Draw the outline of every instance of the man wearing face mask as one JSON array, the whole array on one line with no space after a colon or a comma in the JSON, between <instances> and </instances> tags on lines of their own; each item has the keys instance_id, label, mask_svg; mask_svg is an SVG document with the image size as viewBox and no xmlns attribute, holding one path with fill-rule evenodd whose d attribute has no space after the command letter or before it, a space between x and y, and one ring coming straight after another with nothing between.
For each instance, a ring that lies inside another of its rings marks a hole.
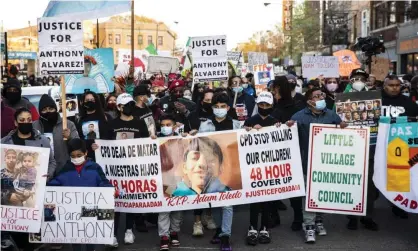
<instances>
[{"instance_id":1,"label":"man wearing face mask","mask_svg":"<svg viewBox=\"0 0 418 251\"><path fill-rule=\"evenodd\" d=\"M67 120L67 128L63 130L62 120L61 116L57 111L57 106L53 99L49 95L45 94L41 96L39 104L39 110L41 113L40 119L33 122L33 128L39 131L43 135L49 135L52 137L53 147L52 151L57 164L57 172L62 168L69 158L67 146L68 140L75 138L79 138L78 132L75 125L71 120Z\"/></svg>"},{"instance_id":2,"label":"man wearing face mask","mask_svg":"<svg viewBox=\"0 0 418 251\"><path fill-rule=\"evenodd\" d=\"M303 172L306 178L307 171L310 131L310 123L329 124L340 125L341 129L347 126L335 112L326 108L325 95L320 88L314 87L306 92L305 96L306 98L307 107L293 115L291 119L287 124L290 126L296 121L298 126L299 140ZM326 235L327 233L323 223L323 218L322 214L305 211L303 207L303 219L305 227L305 242L310 243L315 243L316 237L316 232L319 235Z\"/></svg>"},{"instance_id":3,"label":"man wearing face mask","mask_svg":"<svg viewBox=\"0 0 418 251\"><path fill-rule=\"evenodd\" d=\"M295 75L291 74L287 74L286 77L288 80L288 81L292 86L292 92L291 92L293 100L296 102L294 103L303 103L305 102L305 98L304 97L301 93L302 88L301 87L297 87L299 88L297 89L301 91L299 92L296 91L296 87L299 85L297 79Z\"/></svg>"},{"instance_id":4,"label":"man wearing face mask","mask_svg":"<svg viewBox=\"0 0 418 251\"><path fill-rule=\"evenodd\" d=\"M133 92L133 96L136 102L135 106L133 108L132 115L139 120L144 120L148 128L149 134L152 135L156 135L156 124L153 115L152 110L149 108L152 106L153 100L151 94L150 87L146 84L141 84L137 86L136 86Z\"/></svg>"},{"instance_id":5,"label":"man wearing face mask","mask_svg":"<svg viewBox=\"0 0 418 251\"><path fill-rule=\"evenodd\" d=\"M162 110L165 114L171 114L175 117L176 121L182 124L186 124L188 115L192 112L196 110L196 103L190 100L183 98L184 93L185 83L183 80L174 80L169 87L169 96L166 96L160 99L160 106Z\"/></svg>"},{"instance_id":6,"label":"man wearing face mask","mask_svg":"<svg viewBox=\"0 0 418 251\"><path fill-rule=\"evenodd\" d=\"M249 73L245 76L247 76L247 75L251 78L243 77L242 79L242 83L243 91L250 96L256 97L256 92L254 88L252 87L251 83L252 75L249 75L251 73Z\"/></svg>"},{"instance_id":7,"label":"man wearing face mask","mask_svg":"<svg viewBox=\"0 0 418 251\"><path fill-rule=\"evenodd\" d=\"M368 91L368 87L366 86L366 82L369 76L369 74L363 70L359 68L360 69L354 69L351 73L349 79L350 79L350 83L347 86L344 92L353 92Z\"/></svg>"},{"instance_id":8,"label":"man wearing face mask","mask_svg":"<svg viewBox=\"0 0 418 251\"><path fill-rule=\"evenodd\" d=\"M32 118L34 121L39 119L39 114L34 105L25 98L21 97L22 92L20 82L16 79L10 79L4 86L2 91L3 101L6 106L11 107L11 108L16 110L23 107L31 111Z\"/></svg>"},{"instance_id":9,"label":"man wearing face mask","mask_svg":"<svg viewBox=\"0 0 418 251\"><path fill-rule=\"evenodd\" d=\"M242 83L241 82L241 78L238 76L232 76L234 77L230 77L228 81L230 101L229 105L230 105L232 108L234 104L235 94L237 94L237 96L234 109L235 108L237 116L239 121L244 121L250 117L253 113L255 105L255 101L254 97L249 95L244 92L243 91Z\"/></svg>"}]
</instances>

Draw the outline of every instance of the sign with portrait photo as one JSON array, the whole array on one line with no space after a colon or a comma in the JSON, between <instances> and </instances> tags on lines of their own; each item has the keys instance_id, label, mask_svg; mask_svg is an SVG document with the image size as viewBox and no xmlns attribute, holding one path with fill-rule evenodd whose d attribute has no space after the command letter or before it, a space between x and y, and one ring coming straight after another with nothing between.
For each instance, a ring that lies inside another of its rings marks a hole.
<instances>
[{"instance_id":1,"label":"sign with portrait photo","mask_svg":"<svg viewBox=\"0 0 418 251\"><path fill-rule=\"evenodd\" d=\"M79 112L78 106L78 102L77 97L75 97L70 99L69 100L67 96L66 102L66 106L67 114L66 112L67 117L76 116ZM60 115L62 118L62 112L61 99L57 99L55 101Z\"/></svg>"},{"instance_id":2,"label":"sign with portrait photo","mask_svg":"<svg viewBox=\"0 0 418 251\"><path fill-rule=\"evenodd\" d=\"M303 175L301 164L297 127L279 127L268 127L261 130L248 132L241 130L207 133L200 133L193 137L169 137L156 140L145 139L118 140L114 141L96 140L99 147L96 151L96 161L102 166L107 177L122 192L116 200L115 211L126 212L163 212L225 206L281 199L305 195Z\"/></svg>"},{"instance_id":3,"label":"sign with portrait photo","mask_svg":"<svg viewBox=\"0 0 418 251\"><path fill-rule=\"evenodd\" d=\"M100 138L99 121L97 120L95 121L87 121L82 124L82 128L83 136L84 134L86 140L92 140Z\"/></svg>"},{"instance_id":4,"label":"sign with portrait photo","mask_svg":"<svg viewBox=\"0 0 418 251\"><path fill-rule=\"evenodd\" d=\"M258 65L254 65L252 71L254 74L254 82L257 95L261 92L266 90L267 88L268 83L272 80L274 80L275 75L274 74L274 65L272 64L262 64Z\"/></svg>"},{"instance_id":5,"label":"sign with portrait photo","mask_svg":"<svg viewBox=\"0 0 418 251\"><path fill-rule=\"evenodd\" d=\"M1 231L20 232L38 232L40 228L43 214L43 203L46 181L46 177L49 161L50 149L44 148L14 145L2 144L1 147L1 212L2 219L1 226Z\"/></svg>"},{"instance_id":6,"label":"sign with portrait photo","mask_svg":"<svg viewBox=\"0 0 418 251\"><path fill-rule=\"evenodd\" d=\"M381 113L381 108L382 104L381 99L381 92L375 91L368 91L366 92L361 92L339 93L336 94L335 102L335 106L336 112L344 122L345 122L350 126L363 126L370 127L370 133L371 137L370 144L375 145L376 144L378 128L378 123Z\"/></svg>"},{"instance_id":7,"label":"sign with portrait photo","mask_svg":"<svg viewBox=\"0 0 418 251\"><path fill-rule=\"evenodd\" d=\"M29 241L37 243L57 243L102 244L112 244L114 233L114 187L47 187L45 193L43 204L44 216L41 229L29 235Z\"/></svg>"}]
</instances>

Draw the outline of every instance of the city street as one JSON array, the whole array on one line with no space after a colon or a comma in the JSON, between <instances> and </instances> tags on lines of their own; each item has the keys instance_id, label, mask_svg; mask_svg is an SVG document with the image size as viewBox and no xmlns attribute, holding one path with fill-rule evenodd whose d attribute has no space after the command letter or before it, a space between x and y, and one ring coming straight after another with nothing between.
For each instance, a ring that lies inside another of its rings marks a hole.
<instances>
[{"instance_id":1,"label":"city street","mask_svg":"<svg viewBox=\"0 0 418 251\"><path fill-rule=\"evenodd\" d=\"M388 202L381 197L377 202L376 217L376 222L379 223L380 231L374 232L364 229L359 223L359 230L353 231L346 229L347 220L345 216L339 215L330 215L325 218L325 226L328 232L327 236L321 237L317 236L316 244L312 245L304 243L302 233L292 232L290 228L292 220L292 211L287 200L288 211L281 211L281 225L271 230L272 239L272 243L265 245L259 245L252 247L246 245L244 240L248 226L249 218L249 207L245 206L235 207L232 236L233 249L238 251L257 250L281 250L285 251L298 250L313 250L318 251L325 250L352 251L357 250L361 251L380 250L401 251L418 250L418 230L416 227L418 224L418 217L411 214L407 220L394 217L391 211ZM180 235L181 247L169 249L172 250L194 250L198 251L213 250L219 250L218 246L209 243L214 231L206 230L203 238L195 238L191 237L192 229L193 216L192 212L187 212L182 227L182 232ZM149 233L139 233L135 232L136 237L134 245L123 245L123 232L119 233L119 238L120 242L118 250L134 251L144 251L159 250L159 240L156 225L150 228Z\"/></svg>"}]
</instances>

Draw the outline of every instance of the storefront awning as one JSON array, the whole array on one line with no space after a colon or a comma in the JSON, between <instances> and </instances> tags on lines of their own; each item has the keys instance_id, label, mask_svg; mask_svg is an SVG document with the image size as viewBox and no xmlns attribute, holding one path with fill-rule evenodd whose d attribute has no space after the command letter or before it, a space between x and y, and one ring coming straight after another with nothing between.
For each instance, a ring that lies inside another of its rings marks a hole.
<instances>
[{"instance_id":1,"label":"storefront awning","mask_svg":"<svg viewBox=\"0 0 418 251\"><path fill-rule=\"evenodd\" d=\"M8 54L8 59L31 59L36 60L37 58L37 53L35 52L25 52L13 51L9 51Z\"/></svg>"}]
</instances>

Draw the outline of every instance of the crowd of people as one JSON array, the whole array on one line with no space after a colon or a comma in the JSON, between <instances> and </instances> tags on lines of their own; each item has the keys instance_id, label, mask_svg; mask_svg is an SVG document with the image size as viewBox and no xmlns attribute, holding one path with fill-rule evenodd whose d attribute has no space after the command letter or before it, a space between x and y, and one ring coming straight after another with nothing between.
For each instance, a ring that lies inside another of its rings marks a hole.
<instances>
[{"instance_id":1,"label":"crowd of people","mask_svg":"<svg viewBox=\"0 0 418 251\"><path fill-rule=\"evenodd\" d=\"M160 75L148 80L143 80L131 90L120 88L114 93L98 94L88 90L78 97L79 105L79 114L68 118L67 128L63 129L62 119L55 101L45 93L41 98L37 108L21 95L21 84L15 78L11 78L3 85L1 105L1 143L27 146L48 147L52 146L48 169L47 185L60 186L112 186L95 160L94 152L99 146L95 143L95 139L159 138L180 135L197 135L203 132L213 132L238 129L257 130L267 126L292 125L297 121L303 170L306 175L308 158L309 130L311 123L334 124L339 125L343 128L347 126L334 110L336 93L345 92L363 92L372 91L381 92L383 106L403 107L403 112L399 116L418 117L417 92L418 76L404 76L403 81L394 75L390 75L381 83L377 82L375 77L360 69L355 69L349 77L349 81L343 82L336 78L320 78L307 81L304 94L296 76L292 74L277 76L268 83L268 89L256 94L252 73L244 77L232 76L225 82L200 84L193 88L190 79L186 79L177 74ZM139 232L148 231L145 220L158 224L158 233L161 239L160 250L169 250L170 246L175 247L180 246L179 234L184 211L161 213L157 216L127 213L126 218L124 243L131 244L135 241L134 227ZM194 211L193 236L200 236L204 235L204 227L216 231L210 243L220 245L220 251L232 251L230 240L232 232L233 206L224 207ZM285 205L279 201L252 203L250 208L246 241L248 245L266 244L271 242L270 229L280 224L279 210L285 209ZM305 211L302 196L289 199L294 213L291 227L292 231L304 231L306 243L315 243L317 235L327 235L323 220L324 215ZM378 193L372 181L374 146L370 146L367 216L361 218L348 216L347 229L357 230L359 219L366 229L377 231L379 226L373 219L374 201ZM10 238L17 240L18 246L26 250L33 250L33 244L28 243L27 235L20 233L2 232L2 248L11 245ZM115 222L113 248L119 245L115 234L119 231L120 213L115 211L114 218ZM394 214L402 218L408 218L407 213L394 206L392 210ZM7 166L8 178L13 179L14 171ZM51 145L44 134L52 134ZM198 154L196 164L189 168L199 168ZM94 250L94 245L87 245L87 250ZM74 250L79 250L80 246L74 245ZM261 212L261 222L257 221ZM196 190L187 192L197 194ZM84 179L77 179L81 174Z\"/></svg>"}]
</instances>

